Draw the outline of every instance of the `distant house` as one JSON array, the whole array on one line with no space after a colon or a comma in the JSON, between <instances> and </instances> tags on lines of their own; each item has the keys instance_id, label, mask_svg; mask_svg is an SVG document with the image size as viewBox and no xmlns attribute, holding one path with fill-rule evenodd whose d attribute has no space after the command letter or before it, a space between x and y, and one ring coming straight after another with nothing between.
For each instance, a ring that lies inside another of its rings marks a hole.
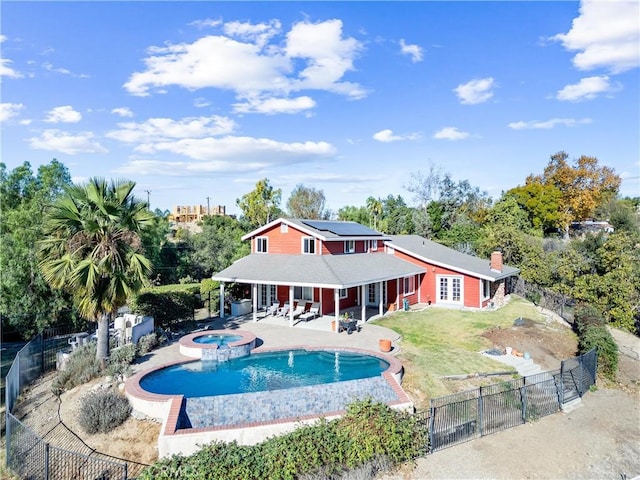
<instances>
[{"instance_id":1,"label":"distant house","mask_svg":"<svg viewBox=\"0 0 640 480\"><path fill-rule=\"evenodd\" d=\"M182 223L194 223L201 222L205 216L225 216L226 207L222 205L212 206L195 205L193 206L174 206L172 211L168 217L169 222Z\"/></svg>"},{"instance_id":2,"label":"distant house","mask_svg":"<svg viewBox=\"0 0 640 480\"><path fill-rule=\"evenodd\" d=\"M341 310L360 307L365 318L366 307L375 307L382 316L386 311L400 309L407 305L420 304L479 309L501 305L509 291L508 279L518 275L519 270L503 264L501 252L494 252L490 261L462 253L415 235L388 236L355 222L291 219L280 218L245 235L243 239L251 242L251 253L211 278L221 282L221 303L224 296L225 282L251 284L251 310L256 320L258 310L268 307L275 302L293 304L314 302L320 305L320 314L339 316ZM293 315L289 321L293 326Z\"/></svg>"},{"instance_id":3,"label":"distant house","mask_svg":"<svg viewBox=\"0 0 640 480\"><path fill-rule=\"evenodd\" d=\"M614 233L614 227L607 221L602 221L586 220L579 222L572 222L569 229L571 235L576 236L583 236L586 234L596 234L600 232L609 233Z\"/></svg>"}]
</instances>

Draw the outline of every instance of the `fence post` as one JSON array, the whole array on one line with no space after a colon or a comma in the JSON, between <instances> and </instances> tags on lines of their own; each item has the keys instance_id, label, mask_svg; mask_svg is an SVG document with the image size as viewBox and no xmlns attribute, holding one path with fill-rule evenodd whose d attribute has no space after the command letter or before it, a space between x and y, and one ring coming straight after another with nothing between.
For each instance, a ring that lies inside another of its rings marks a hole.
<instances>
[{"instance_id":1,"label":"fence post","mask_svg":"<svg viewBox=\"0 0 640 480\"><path fill-rule=\"evenodd\" d=\"M433 400L430 400L430 408L429 410L430 414L428 431L429 443L429 447L427 451L432 452L434 448L434 433L435 415L436 409L433 405Z\"/></svg>"},{"instance_id":2,"label":"fence post","mask_svg":"<svg viewBox=\"0 0 640 480\"><path fill-rule=\"evenodd\" d=\"M523 377L523 386L520 391L521 396L522 412L522 417L523 423L526 423L527 413L527 387L526 382L527 376Z\"/></svg>"},{"instance_id":3,"label":"fence post","mask_svg":"<svg viewBox=\"0 0 640 480\"><path fill-rule=\"evenodd\" d=\"M581 398L585 392L584 383L583 364L585 355L581 355L579 359L579 376L580 380L579 385L579 394Z\"/></svg>"},{"instance_id":4,"label":"fence post","mask_svg":"<svg viewBox=\"0 0 640 480\"><path fill-rule=\"evenodd\" d=\"M41 345L40 352L40 366L41 374L43 374L45 370L45 360L44 356L45 348L44 336L45 338L44 331L43 329L40 333L40 341L41 339L40 347Z\"/></svg>"},{"instance_id":5,"label":"fence post","mask_svg":"<svg viewBox=\"0 0 640 480\"><path fill-rule=\"evenodd\" d=\"M45 442L45 448L44 469L44 480L48 480L49 478L49 444Z\"/></svg>"},{"instance_id":6,"label":"fence post","mask_svg":"<svg viewBox=\"0 0 640 480\"><path fill-rule=\"evenodd\" d=\"M479 389L479 404L478 408L479 416L478 414L479 424L479 428L480 436L483 436L483 395L482 386L480 386Z\"/></svg>"}]
</instances>

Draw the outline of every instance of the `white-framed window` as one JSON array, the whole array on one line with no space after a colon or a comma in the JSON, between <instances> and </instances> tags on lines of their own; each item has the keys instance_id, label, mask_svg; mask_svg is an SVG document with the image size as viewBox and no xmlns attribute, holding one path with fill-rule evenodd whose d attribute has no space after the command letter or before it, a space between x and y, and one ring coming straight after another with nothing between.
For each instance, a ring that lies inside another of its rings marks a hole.
<instances>
[{"instance_id":1,"label":"white-framed window","mask_svg":"<svg viewBox=\"0 0 640 480\"><path fill-rule=\"evenodd\" d=\"M345 240L344 243L344 253L354 253L355 251L355 241L353 240Z\"/></svg>"},{"instance_id":2,"label":"white-framed window","mask_svg":"<svg viewBox=\"0 0 640 480\"><path fill-rule=\"evenodd\" d=\"M256 237L256 246L255 251L258 253L267 253L268 251L268 237Z\"/></svg>"},{"instance_id":3,"label":"white-framed window","mask_svg":"<svg viewBox=\"0 0 640 480\"><path fill-rule=\"evenodd\" d=\"M490 291L491 285L489 280L482 280L482 300L487 300L490 296Z\"/></svg>"},{"instance_id":4,"label":"white-framed window","mask_svg":"<svg viewBox=\"0 0 640 480\"><path fill-rule=\"evenodd\" d=\"M277 298L277 294L276 285L264 285L260 284L262 285L258 285L259 289L259 305L262 307L267 307L272 305Z\"/></svg>"},{"instance_id":5,"label":"white-framed window","mask_svg":"<svg viewBox=\"0 0 640 480\"><path fill-rule=\"evenodd\" d=\"M304 300L313 301L313 287L294 287L294 298L300 300Z\"/></svg>"},{"instance_id":6,"label":"white-framed window","mask_svg":"<svg viewBox=\"0 0 640 480\"><path fill-rule=\"evenodd\" d=\"M285 223L281 223L280 228L281 233L287 233L288 231L288 225Z\"/></svg>"},{"instance_id":7,"label":"white-framed window","mask_svg":"<svg viewBox=\"0 0 640 480\"><path fill-rule=\"evenodd\" d=\"M313 237L304 237L300 240L302 240L302 253L305 254L315 254L315 238Z\"/></svg>"},{"instance_id":8,"label":"white-framed window","mask_svg":"<svg viewBox=\"0 0 640 480\"><path fill-rule=\"evenodd\" d=\"M415 290L415 276L411 276L409 277L405 277L404 280L404 291L403 289L404 295L414 294Z\"/></svg>"},{"instance_id":9,"label":"white-framed window","mask_svg":"<svg viewBox=\"0 0 640 480\"><path fill-rule=\"evenodd\" d=\"M340 299L344 299L348 297L348 289L344 288L341 288L339 292L339 297Z\"/></svg>"},{"instance_id":10,"label":"white-framed window","mask_svg":"<svg viewBox=\"0 0 640 480\"><path fill-rule=\"evenodd\" d=\"M462 303L463 294L462 289L462 277L458 276L438 276L438 298L440 302L458 303Z\"/></svg>"},{"instance_id":11,"label":"white-framed window","mask_svg":"<svg viewBox=\"0 0 640 480\"><path fill-rule=\"evenodd\" d=\"M377 251L378 249L378 241L376 240L370 240L369 243L369 251Z\"/></svg>"}]
</instances>

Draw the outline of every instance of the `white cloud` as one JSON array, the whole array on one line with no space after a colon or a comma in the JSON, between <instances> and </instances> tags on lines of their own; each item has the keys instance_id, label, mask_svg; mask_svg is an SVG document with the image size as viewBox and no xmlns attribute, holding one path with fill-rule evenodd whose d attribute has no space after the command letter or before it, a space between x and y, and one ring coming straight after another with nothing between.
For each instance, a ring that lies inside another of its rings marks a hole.
<instances>
[{"instance_id":1,"label":"white cloud","mask_svg":"<svg viewBox=\"0 0 640 480\"><path fill-rule=\"evenodd\" d=\"M560 125L568 127L572 127L584 124L590 124L592 120L589 118L578 119L564 118L554 118L546 121L529 121L527 122L523 121L513 122L508 124L509 128L516 130L533 129L550 129Z\"/></svg>"},{"instance_id":2,"label":"white cloud","mask_svg":"<svg viewBox=\"0 0 640 480\"><path fill-rule=\"evenodd\" d=\"M33 137L28 139L29 146L34 149L56 151L71 155L82 153L105 153L108 151L103 147L94 138L93 132L82 132L73 134L54 129L49 129L42 132L41 137Z\"/></svg>"},{"instance_id":3,"label":"white cloud","mask_svg":"<svg viewBox=\"0 0 640 480\"><path fill-rule=\"evenodd\" d=\"M330 20L320 23L298 22L287 32L285 42L280 36L274 37L279 31L280 26L278 22L256 25L234 22L225 25L226 35L211 35L202 37L193 42L149 48L144 71L132 73L124 87L130 94L143 96L158 92L165 92L169 86L177 86L192 90L210 87L235 91L238 100L245 101L249 98L286 97L292 92L307 89L329 91L357 99L365 96L366 92L359 84L341 81L347 72L354 69L353 62L362 46L356 39L343 37L341 20Z\"/></svg>"},{"instance_id":4,"label":"white cloud","mask_svg":"<svg viewBox=\"0 0 640 480\"><path fill-rule=\"evenodd\" d=\"M197 27L197 28L216 27L222 24L222 20L208 19L204 19L202 20L197 20L193 22L192 21L189 25Z\"/></svg>"},{"instance_id":5,"label":"white cloud","mask_svg":"<svg viewBox=\"0 0 640 480\"><path fill-rule=\"evenodd\" d=\"M423 52L422 48L418 45L414 44L406 44L404 39L401 39L400 42L401 49L401 53L405 55L409 55L411 58L413 63L415 63L423 60Z\"/></svg>"},{"instance_id":6,"label":"white cloud","mask_svg":"<svg viewBox=\"0 0 640 480\"><path fill-rule=\"evenodd\" d=\"M387 178L383 175L358 175L356 179L352 173L320 173L316 171L309 171L311 172L304 173L285 175L280 176L279 179L290 184L309 183L316 183L321 182L325 183L348 184L352 184L355 182L379 182Z\"/></svg>"},{"instance_id":7,"label":"white cloud","mask_svg":"<svg viewBox=\"0 0 640 480\"><path fill-rule=\"evenodd\" d=\"M81 120L82 116L78 111L74 110L72 106L67 105L54 108L48 112L48 116L43 120L48 123L76 123Z\"/></svg>"},{"instance_id":8,"label":"white cloud","mask_svg":"<svg viewBox=\"0 0 640 480\"><path fill-rule=\"evenodd\" d=\"M20 111L24 109L24 104L6 103L0 103L0 122L4 122L13 117L19 115Z\"/></svg>"},{"instance_id":9,"label":"white cloud","mask_svg":"<svg viewBox=\"0 0 640 480\"><path fill-rule=\"evenodd\" d=\"M270 98L264 99L252 98L240 103L233 104L234 111L238 113L251 113L274 114L280 114L285 113L292 114L311 109L315 107L316 103L311 97L305 96L301 96L293 99L285 98Z\"/></svg>"},{"instance_id":10,"label":"white cloud","mask_svg":"<svg viewBox=\"0 0 640 480\"><path fill-rule=\"evenodd\" d=\"M199 97L195 99L193 103L195 108L202 108L206 107L210 105L210 103L207 99L202 97Z\"/></svg>"},{"instance_id":11,"label":"white cloud","mask_svg":"<svg viewBox=\"0 0 640 480\"><path fill-rule=\"evenodd\" d=\"M486 77L488 78L475 79L463 84L458 85L454 90L462 104L475 104L482 103L490 99L493 95L492 89L494 86L494 81L493 77Z\"/></svg>"},{"instance_id":12,"label":"white cloud","mask_svg":"<svg viewBox=\"0 0 640 480\"><path fill-rule=\"evenodd\" d=\"M77 74L65 68L61 67L55 67L50 63L47 62L42 64L42 67L46 70L52 72L71 76L77 78L90 78L90 76L86 74Z\"/></svg>"},{"instance_id":13,"label":"white cloud","mask_svg":"<svg viewBox=\"0 0 640 480\"><path fill-rule=\"evenodd\" d=\"M10 64L13 63L11 59L0 58L0 77L4 76L10 78L20 78L24 76L19 72L10 67ZM5 42L8 38L4 35L0 35L0 44Z\"/></svg>"},{"instance_id":14,"label":"white cloud","mask_svg":"<svg viewBox=\"0 0 640 480\"><path fill-rule=\"evenodd\" d=\"M608 76L594 76L581 79L577 84L568 85L566 86L558 92L556 98L562 101L570 101L575 102L583 100L591 100L604 93L610 93L619 90L621 86L612 86Z\"/></svg>"},{"instance_id":15,"label":"white cloud","mask_svg":"<svg viewBox=\"0 0 640 480\"><path fill-rule=\"evenodd\" d=\"M274 166L283 166L310 162L329 157L335 154L335 147L325 142L309 142L287 143L261 138L227 136L229 137L218 138L183 139L173 142L162 142L136 149L141 153L169 152L185 156L196 161L180 161L176 162L136 159L119 168L116 172L124 174L166 175L171 176L194 175L210 173L230 173L262 170Z\"/></svg>"},{"instance_id":16,"label":"white cloud","mask_svg":"<svg viewBox=\"0 0 640 480\"><path fill-rule=\"evenodd\" d=\"M571 28L568 33L553 35L552 40L560 41L567 50L580 51L573 58L573 65L580 70L591 70L597 68L607 68L613 73L620 73L638 67L640 62L640 3L636 1L618 1L582 0L579 16L573 20Z\"/></svg>"},{"instance_id":17,"label":"white cloud","mask_svg":"<svg viewBox=\"0 0 640 480\"><path fill-rule=\"evenodd\" d=\"M119 107L111 110L111 113L115 114L121 117L133 117L134 115L130 108L126 107Z\"/></svg>"},{"instance_id":18,"label":"white cloud","mask_svg":"<svg viewBox=\"0 0 640 480\"><path fill-rule=\"evenodd\" d=\"M228 35L244 41L252 42L261 47L264 47L269 41L272 38L280 32L281 28L281 23L277 20L273 20L269 23L252 24L247 22L237 22L237 21L226 23L224 26L224 32Z\"/></svg>"},{"instance_id":19,"label":"white cloud","mask_svg":"<svg viewBox=\"0 0 640 480\"><path fill-rule=\"evenodd\" d=\"M435 139L452 140L461 140L467 138L470 134L467 132L460 131L457 127L445 127L434 133L433 138Z\"/></svg>"},{"instance_id":20,"label":"white cloud","mask_svg":"<svg viewBox=\"0 0 640 480\"><path fill-rule=\"evenodd\" d=\"M119 129L108 132L107 137L126 143L138 143L151 144L155 142L163 142L173 139L189 139L223 135L231 133L236 129L236 122L226 117L212 116L210 117L187 117L176 121L168 118L151 118L143 122L126 122L118 123Z\"/></svg>"},{"instance_id":21,"label":"white cloud","mask_svg":"<svg viewBox=\"0 0 640 480\"><path fill-rule=\"evenodd\" d=\"M398 141L412 140L416 140L420 138L420 136L418 133L414 133L403 135L395 135L391 129L385 129L375 133L372 137L376 140L380 142L387 143Z\"/></svg>"}]
</instances>

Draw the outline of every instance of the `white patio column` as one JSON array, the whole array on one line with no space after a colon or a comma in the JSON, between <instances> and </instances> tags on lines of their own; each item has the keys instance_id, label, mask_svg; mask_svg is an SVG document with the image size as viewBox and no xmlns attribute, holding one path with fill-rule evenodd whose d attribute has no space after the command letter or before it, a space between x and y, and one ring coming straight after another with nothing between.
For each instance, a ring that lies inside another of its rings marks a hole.
<instances>
[{"instance_id":1,"label":"white patio column","mask_svg":"<svg viewBox=\"0 0 640 480\"><path fill-rule=\"evenodd\" d=\"M422 303L421 288L421 276L420 274L416 275L416 276L418 283L418 303Z\"/></svg>"},{"instance_id":2,"label":"white patio column","mask_svg":"<svg viewBox=\"0 0 640 480\"><path fill-rule=\"evenodd\" d=\"M399 298L400 300L400 280L398 277L396 280L396 301L395 299L396 307L396 311L400 309Z\"/></svg>"},{"instance_id":3,"label":"white patio column","mask_svg":"<svg viewBox=\"0 0 640 480\"><path fill-rule=\"evenodd\" d=\"M341 289L338 288L334 289L334 310L335 328L334 332L338 333L339 329L339 310L340 290Z\"/></svg>"},{"instance_id":4,"label":"white patio column","mask_svg":"<svg viewBox=\"0 0 640 480\"><path fill-rule=\"evenodd\" d=\"M224 286L225 286L224 282L220 282L220 295L219 299L220 305L220 315L219 315L221 319L224 319Z\"/></svg>"},{"instance_id":5,"label":"white patio column","mask_svg":"<svg viewBox=\"0 0 640 480\"><path fill-rule=\"evenodd\" d=\"M378 283L379 293L379 316L382 317L384 312L383 309L383 305L384 301L383 296L383 283L382 281Z\"/></svg>"},{"instance_id":6,"label":"white patio column","mask_svg":"<svg viewBox=\"0 0 640 480\"><path fill-rule=\"evenodd\" d=\"M257 310L258 290L257 286L258 287L256 283L252 283L252 299L253 321L257 323Z\"/></svg>"},{"instance_id":7,"label":"white patio column","mask_svg":"<svg viewBox=\"0 0 640 480\"><path fill-rule=\"evenodd\" d=\"M289 317L289 326L293 328L293 324L294 318L293 319L294 304L294 288L291 284L289 287L289 313L288 311Z\"/></svg>"},{"instance_id":8,"label":"white patio column","mask_svg":"<svg viewBox=\"0 0 640 480\"><path fill-rule=\"evenodd\" d=\"M366 289L367 285L362 285L361 288L361 317L363 322L366 321L366 306L367 302Z\"/></svg>"}]
</instances>

